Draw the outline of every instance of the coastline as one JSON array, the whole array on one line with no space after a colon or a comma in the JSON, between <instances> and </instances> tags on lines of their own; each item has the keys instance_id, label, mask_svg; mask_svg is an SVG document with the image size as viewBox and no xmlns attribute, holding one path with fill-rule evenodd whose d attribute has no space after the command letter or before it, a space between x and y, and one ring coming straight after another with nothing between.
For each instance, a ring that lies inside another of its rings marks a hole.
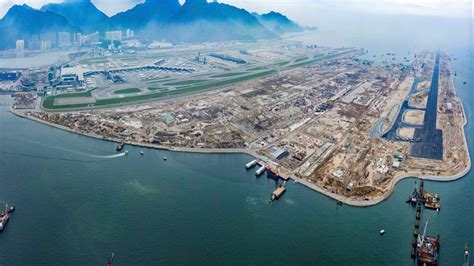
<instances>
[{"instance_id":1,"label":"coastline","mask_svg":"<svg viewBox=\"0 0 474 266\"><path fill-rule=\"evenodd\" d=\"M412 172L402 173L396 176L391 180L386 189L381 196L367 200L363 199L349 198L343 196L324 189L311 182L306 179L293 176L289 177L299 183L332 199L340 201L348 205L356 207L369 207L380 203L389 198L394 191L397 183L405 178L418 177L422 175L419 172L413 171ZM176 152L203 153L224 154L222 153L244 154L257 158L260 156L255 151L248 149L214 149L196 148L176 147L160 145L150 143L126 142L126 144L139 147L143 147ZM467 153L467 166L460 172L451 176L422 176L425 180L444 182L454 181L463 177L471 170L471 160L466 138L465 129L468 122L464 106L459 98L464 121L461 127L465 149ZM10 107L9 111L13 114L19 117L24 118L56 128L73 133L89 137L114 142L119 142L123 140L113 138L109 138L90 133L81 132L34 117L29 116ZM452 74L451 74L451 81L455 94L457 95Z\"/></svg>"}]
</instances>

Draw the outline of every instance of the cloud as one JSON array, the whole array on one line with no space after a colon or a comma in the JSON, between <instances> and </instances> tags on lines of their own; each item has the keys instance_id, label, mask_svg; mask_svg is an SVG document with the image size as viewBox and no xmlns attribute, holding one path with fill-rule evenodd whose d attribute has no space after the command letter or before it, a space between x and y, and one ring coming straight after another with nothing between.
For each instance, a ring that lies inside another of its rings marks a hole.
<instances>
[{"instance_id":1,"label":"cloud","mask_svg":"<svg viewBox=\"0 0 474 266\"><path fill-rule=\"evenodd\" d=\"M311 19L315 16L322 15L326 12L331 12L337 15L349 12L388 14L406 14L415 15L470 18L473 14L474 4L474 0L219 0L217 1L230 4L240 7L248 9L249 11L262 13L274 10L287 14L292 18L303 23L311 24ZM129 9L138 3L144 2L144 0L92 0L95 5L106 14L110 16L122 11ZM50 2L61 2L64 0L0 0L0 17L2 17L13 4L21 4L26 3L32 7L39 8L43 5ZM182 4L185 0L179 0Z\"/></svg>"}]
</instances>

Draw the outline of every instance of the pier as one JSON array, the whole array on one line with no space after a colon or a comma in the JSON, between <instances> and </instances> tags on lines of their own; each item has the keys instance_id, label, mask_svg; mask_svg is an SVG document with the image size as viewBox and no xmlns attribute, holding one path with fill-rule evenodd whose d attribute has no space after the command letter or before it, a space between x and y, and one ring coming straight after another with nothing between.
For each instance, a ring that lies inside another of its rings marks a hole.
<instances>
[{"instance_id":1,"label":"pier","mask_svg":"<svg viewBox=\"0 0 474 266\"><path fill-rule=\"evenodd\" d=\"M290 176L286 174L282 174L278 169L277 165L270 163L272 162L266 163L262 160L258 159L254 159L245 165L245 170L249 170L253 168L258 165L260 167L256 170L255 174L257 177L261 176L265 172L267 172L267 177L273 179L277 181L277 187L271 194L270 203L280 198L286 191L285 187L286 183L290 178ZM283 183L279 184L278 183L280 179L283 180Z\"/></svg>"}]
</instances>

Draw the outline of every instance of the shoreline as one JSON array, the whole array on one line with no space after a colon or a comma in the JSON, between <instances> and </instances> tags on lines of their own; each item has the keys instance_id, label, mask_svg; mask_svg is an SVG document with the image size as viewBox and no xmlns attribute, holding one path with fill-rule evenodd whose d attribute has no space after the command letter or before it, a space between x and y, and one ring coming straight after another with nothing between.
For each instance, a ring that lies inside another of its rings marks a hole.
<instances>
[{"instance_id":1,"label":"shoreline","mask_svg":"<svg viewBox=\"0 0 474 266\"><path fill-rule=\"evenodd\" d=\"M400 181L407 178L418 178L422 174L415 172L408 172L396 177L390 181L387 190L381 196L367 200L361 199L348 198L338 194L330 192L303 178L298 178L292 175L290 178L308 188L334 200L340 201L347 205L355 207L368 207L376 205L388 199L395 190L396 184ZM198 148L172 147L154 144L131 142L125 142L125 144L131 145L137 147L143 147L175 152L224 154L245 154L257 158L260 157L256 152L248 149L210 149ZM9 112L21 118L23 118L72 133L96 139L114 142L119 142L122 140L111 138L106 138L102 136L90 133L79 132L69 128L34 117L28 116L9 107ZM471 160L467 145L467 141L464 129L467 124L467 118L465 114L465 110L462 101L461 104L463 110L464 122L462 127L464 142L467 151L468 163L466 168L461 172L455 175L449 176L424 176L423 179L432 181L443 182L449 182L457 180L465 176L471 169Z\"/></svg>"},{"instance_id":2,"label":"shoreline","mask_svg":"<svg viewBox=\"0 0 474 266\"><path fill-rule=\"evenodd\" d=\"M387 187L380 196L366 200L361 198L347 197L339 194L333 193L304 178L298 178L291 174L290 178L308 188L332 199L340 201L348 205L356 207L369 207L381 203L390 197L394 191L397 183L402 180L408 178L418 178L422 176L426 180L441 182L450 182L461 178L468 174L471 169L472 164L465 132L465 128L468 122L463 102L457 95L452 74L450 77L454 92L460 103L462 110L464 121L461 127L463 138L464 147L467 154L467 166L460 172L450 176L436 176L430 175L424 176L420 173L416 171L398 174L388 183ZM175 152L201 153L224 154L245 154L256 158L260 157L256 151L244 148L234 149L217 149L195 148L177 147L160 145L151 143L124 141L124 143L132 146L149 148ZM19 117L31 120L36 122L72 133L93 138L117 143L123 141L120 139L106 137L92 133L80 132L76 130L40 119L35 117L29 116L20 111L14 109L10 106L9 112Z\"/></svg>"}]
</instances>

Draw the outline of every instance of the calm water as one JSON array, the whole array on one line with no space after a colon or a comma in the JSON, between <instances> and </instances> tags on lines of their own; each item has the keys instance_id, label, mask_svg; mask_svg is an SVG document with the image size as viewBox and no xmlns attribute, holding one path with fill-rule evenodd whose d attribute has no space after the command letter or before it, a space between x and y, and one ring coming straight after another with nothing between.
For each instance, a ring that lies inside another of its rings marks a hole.
<instances>
[{"instance_id":1,"label":"calm water","mask_svg":"<svg viewBox=\"0 0 474 266\"><path fill-rule=\"evenodd\" d=\"M340 207L332 200L297 184L288 184L288 191L278 203L270 205L268 200L275 183L264 177L256 178L253 171L246 172L243 165L252 158L244 155L209 155L168 152L144 149L145 155L139 156L140 148L127 147L130 153L128 157L107 158L116 152L114 144L69 133L13 116L7 110L7 104L12 100L7 96L0 97L0 202L13 202L17 207L5 232L0 235L0 264L10 265L29 264L51 264L66 265L105 264L110 253L115 252L117 265L156 264L168 265L183 264L274 264L413 265L410 254L415 211L403 202L413 187L413 180L408 179L399 183L394 194L385 202L370 208ZM429 233L442 235L441 264L446 265L461 265L463 261L463 247L467 241L474 248L474 177L472 173L461 180L447 183L427 182L427 190L441 194L443 207L440 213L424 212L421 218L430 220ZM457 89L464 102L469 121L466 129L471 153L474 149L473 116L474 97L468 86L474 84L472 68L473 57L469 50L456 47L449 53L456 53ZM378 232L382 227L387 231L381 238ZM314 37L319 41L324 36L324 32ZM460 85L465 80L469 81L467 86Z\"/></svg>"}]
</instances>

